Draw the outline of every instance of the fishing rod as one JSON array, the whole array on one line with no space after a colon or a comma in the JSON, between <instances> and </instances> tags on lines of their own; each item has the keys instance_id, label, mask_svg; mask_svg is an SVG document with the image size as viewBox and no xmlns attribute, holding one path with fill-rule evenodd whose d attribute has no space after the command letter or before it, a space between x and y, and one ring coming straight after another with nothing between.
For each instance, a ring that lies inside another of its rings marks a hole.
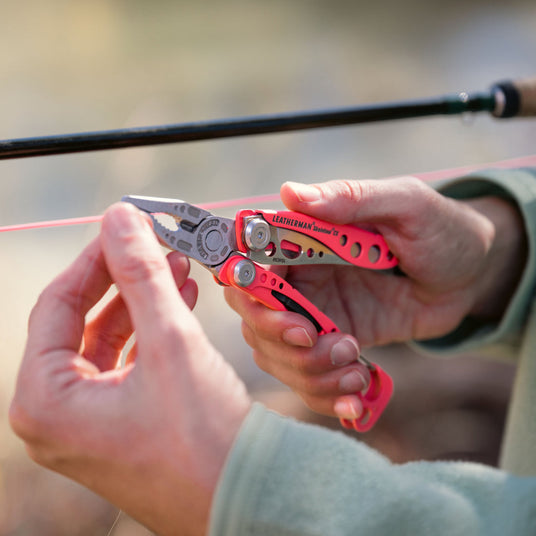
<instances>
[{"instance_id":1,"label":"fishing rod","mask_svg":"<svg viewBox=\"0 0 536 536\"><path fill-rule=\"evenodd\" d=\"M0 140L0 160L102 150L175 143L280 132L285 132L429 116L488 112L496 118L506 118L536 115L536 78L498 82L485 91L470 93L463 92L456 94L426 99L381 103L355 107L225 119L210 121L57 135L5 140Z\"/></svg>"}]
</instances>

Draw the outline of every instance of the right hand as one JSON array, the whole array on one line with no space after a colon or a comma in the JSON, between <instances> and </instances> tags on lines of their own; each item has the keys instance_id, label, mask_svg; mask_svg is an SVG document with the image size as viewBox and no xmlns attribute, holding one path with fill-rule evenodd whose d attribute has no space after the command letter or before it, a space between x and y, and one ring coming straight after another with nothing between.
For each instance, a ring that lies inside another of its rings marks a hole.
<instances>
[{"instance_id":1,"label":"right hand","mask_svg":"<svg viewBox=\"0 0 536 536\"><path fill-rule=\"evenodd\" d=\"M45 289L31 315L27 344L10 410L10 421L14 430L24 441L29 454L35 461L80 483L102 496L157 533L164 535L205 535L213 495L227 456L251 404L244 385L218 352L213 348L189 307L195 301L197 286L188 278L189 262L181 253L173 252L167 261L151 227L142 213L129 203L118 203L105 212L100 235L80 255L75 262ZM86 314L96 305L113 282L120 292L105 308L97 307L94 320L86 324ZM124 368L118 364L123 347L133 332L137 341Z\"/></svg>"},{"instance_id":2,"label":"right hand","mask_svg":"<svg viewBox=\"0 0 536 536\"><path fill-rule=\"evenodd\" d=\"M523 239L523 227L514 207L499 198L484 198L468 202L457 201L444 197L415 177L402 177L397 179L366 181L335 181L313 185L286 183L281 187L281 197L288 209L340 224L352 224L369 228L382 234L393 254L397 257L404 276L374 272L354 267L326 265L288 267L285 279L312 301L345 332L318 337L311 323L299 314L270 310L236 289L226 289L226 301L243 317L243 333L246 341L254 350L254 357L260 367L294 389L310 408L320 413L353 419L359 415L363 407L354 393L366 387L369 372L357 362L359 345L368 346L441 336L451 331L469 314L499 316L517 281L523 262L523 256L519 254Z\"/></svg>"}]
</instances>

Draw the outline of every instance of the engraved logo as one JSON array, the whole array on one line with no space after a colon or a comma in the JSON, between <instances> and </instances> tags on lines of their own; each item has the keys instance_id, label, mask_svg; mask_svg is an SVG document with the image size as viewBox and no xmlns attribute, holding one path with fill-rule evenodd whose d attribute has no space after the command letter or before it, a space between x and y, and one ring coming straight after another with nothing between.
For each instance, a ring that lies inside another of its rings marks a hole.
<instances>
[{"instance_id":1,"label":"engraved logo","mask_svg":"<svg viewBox=\"0 0 536 536\"><path fill-rule=\"evenodd\" d=\"M330 228L317 225L317 223L313 222L307 222L300 220L296 218L291 218L275 215L272 222L299 229L301 229L336 236L339 234L338 230L333 227Z\"/></svg>"}]
</instances>

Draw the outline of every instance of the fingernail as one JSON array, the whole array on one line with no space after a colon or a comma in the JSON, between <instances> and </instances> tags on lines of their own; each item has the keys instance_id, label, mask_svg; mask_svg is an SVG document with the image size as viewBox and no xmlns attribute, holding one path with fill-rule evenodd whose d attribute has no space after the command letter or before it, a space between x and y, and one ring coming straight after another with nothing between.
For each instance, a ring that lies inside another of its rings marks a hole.
<instances>
[{"instance_id":1,"label":"fingernail","mask_svg":"<svg viewBox=\"0 0 536 536\"><path fill-rule=\"evenodd\" d=\"M355 419L359 417L361 412L361 407L357 407L358 401L347 397L342 399L337 400L334 405L334 411L336 415L340 418Z\"/></svg>"},{"instance_id":2,"label":"fingernail","mask_svg":"<svg viewBox=\"0 0 536 536\"><path fill-rule=\"evenodd\" d=\"M302 327L293 327L285 330L282 335L283 340L288 344L294 346L311 347L313 346L313 342L307 331Z\"/></svg>"},{"instance_id":3,"label":"fingernail","mask_svg":"<svg viewBox=\"0 0 536 536\"><path fill-rule=\"evenodd\" d=\"M317 201L321 198L321 193L319 189L313 186L299 183L291 183L294 191L300 201L305 203L309 203Z\"/></svg>"},{"instance_id":4,"label":"fingernail","mask_svg":"<svg viewBox=\"0 0 536 536\"><path fill-rule=\"evenodd\" d=\"M360 372L356 370L352 370L341 377L339 381L339 388L341 392L346 393L354 393L362 391L368 385L364 377Z\"/></svg>"},{"instance_id":5,"label":"fingernail","mask_svg":"<svg viewBox=\"0 0 536 536\"><path fill-rule=\"evenodd\" d=\"M352 338L344 338L337 342L332 348L330 354L330 358L333 365L338 366L343 366L358 360L359 352L359 348Z\"/></svg>"}]
</instances>

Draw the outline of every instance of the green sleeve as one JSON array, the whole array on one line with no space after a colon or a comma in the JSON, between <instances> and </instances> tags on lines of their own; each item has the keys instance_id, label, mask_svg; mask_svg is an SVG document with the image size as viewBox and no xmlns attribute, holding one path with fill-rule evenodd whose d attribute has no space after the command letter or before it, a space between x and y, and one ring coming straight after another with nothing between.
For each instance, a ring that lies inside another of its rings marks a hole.
<instances>
[{"instance_id":1,"label":"green sleeve","mask_svg":"<svg viewBox=\"0 0 536 536\"><path fill-rule=\"evenodd\" d=\"M382 535L413 536L479 535L484 536L516 536L536 533L536 478L515 477L499 470L477 464L446 462L414 462L396 466L373 450L341 433L294 421L274 414L256 403L244 423L228 459L213 501L209 535L214 536L337 536L341 535L376 536Z\"/></svg>"},{"instance_id":2,"label":"green sleeve","mask_svg":"<svg viewBox=\"0 0 536 536\"><path fill-rule=\"evenodd\" d=\"M256 404L244 423L222 473L213 501L209 533L213 536L305 536L344 535L375 536L387 534L419 536L423 535L514 536L536 533L536 478L515 476L501 470L476 464L457 462L418 462L396 465L365 445L342 434L281 417ZM500 195L517 204L524 220L529 246L528 259L521 281L502 319L495 325L476 326L467 318L455 332L443 338L419 343L420 347L439 353L450 353L485 346L498 353L517 350L521 333L530 310L534 293L536 270L536 169L483 172L444 183L438 189L447 196L462 199L486 195ZM532 439L522 452L534 444Z\"/></svg>"},{"instance_id":3,"label":"green sleeve","mask_svg":"<svg viewBox=\"0 0 536 536\"><path fill-rule=\"evenodd\" d=\"M464 319L456 330L440 338L412 343L413 346L428 353L444 355L453 355L478 349L480 354L501 358L515 358L518 353L522 337L522 331L528 317L534 296L536 281L536 169L532 168L523 169L493 170L480 172L441 183L437 188L442 194L455 199L467 199L491 195L502 197L516 204L523 218L528 245L528 253L526 265L517 289L499 323L481 324L469 317Z\"/></svg>"}]
</instances>

